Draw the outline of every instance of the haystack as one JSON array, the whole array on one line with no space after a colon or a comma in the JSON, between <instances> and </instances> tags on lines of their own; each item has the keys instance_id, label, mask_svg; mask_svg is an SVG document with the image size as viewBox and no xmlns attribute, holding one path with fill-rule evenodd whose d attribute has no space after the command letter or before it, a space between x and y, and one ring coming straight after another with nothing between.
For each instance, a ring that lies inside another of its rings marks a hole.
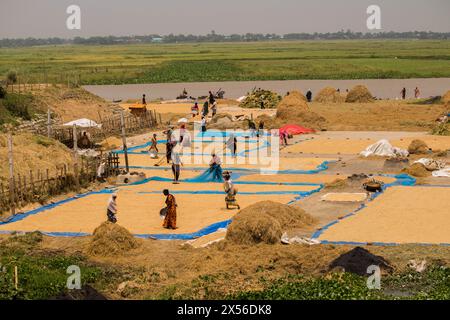
<instances>
[{"instance_id":1,"label":"haystack","mask_svg":"<svg viewBox=\"0 0 450 320\"><path fill-rule=\"evenodd\" d=\"M264 243L271 244L280 243L282 234L287 229L301 228L312 225L315 221L311 216L300 209L272 201L263 201L254 204L240 211L233 219L227 230L226 239L237 244L252 245L250 244Z\"/></svg>"},{"instance_id":2,"label":"haystack","mask_svg":"<svg viewBox=\"0 0 450 320\"><path fill-rule=\"evenodd\" d=\"M87 251L90 255L99 256L112 256L121 255L128 252L132 249L138 248L140 244L139 243L128 230L121 226L110 222L104 222L94 230L93 240L88 245Z\"/></svg>"},{"instance_id":3,"label":"haystack","mask_svg":"<svg viewBox=\"0 0 450 320\"><path fill-rule=\"evenodd\" d=\"M374 98L366 86L362 85L358 85L351 89L347 95L345 102L350 103L364 103L373 102Z\"/></svg>"},{"instance_id":4,"label":"haystack","mask_svg":"<svg viewBox=\"0 0 450 320\"><path fill-rule=\"evenodd\" d=\"M345 99L335 88L331 87L326 87L319 91L314 100L314 101L322 103L341 103L345 101Z\"/></svg>"},{"instance_id":5,"label":"haystack","mask_svg":"<svg viewBox=\"0 0 450 320\"><path fill-rule=\"evenodd\" d=\"M445 104L449 104L450 102L450 90L448 91L442 96L441 101Z\"/></svg>"},{"instance_id":6,"label":"haystack","mask_svg":"<svg viewBox=\"0 0 450 320\"><path fill-rule=\"evenodd\" d=\"M403 172L415 177L427 177L431 175L430 171L427 170L425 166L421 163L413 163L410 167L402 170L402 172Z\"/></svg>"},{"instance_id":7,"label":"haystack","mask_svg":"<svg viewBox=\"0 0 450 320\"><path fill-rule=\"evenodd\" d=\"M304 112L309 110L306 99L301 93L297 91L293 91L288 95L283 98L277 107L277 117L282 118L290 118L298 112Z\"/></svg>"},{"instance_id":8,"label":"haystack","mask_svg":"<svg viewBox=\"0 0 450 320\"><path fill-rule=\"evenodd\" d=\"M408 152L411 154L427 154L429 150L429 148L426 143L421 140L417 139L416 139L412 141L408 147Z\"/></svg>"},{"instance_id":9,"label":"haystack","mask_svg":"<svg viewBox=\"0 0 450 320\"><path fill-rule=\"evenodd\" d=\"M294 91L290 91L282 100L282 102L289 104L289 101L293 101L295 104L297 100L304 100L302 101L307 102L307 98L306 97L301 91L295 90Z\"/></svg>"},{"instance_id":10,"label":"haystack","mask_svg":"<svg viewBox=\"0 0 450 320\"><path fill-rule=\"evenodd\" d=\"M296 124L319 130L322 129L326 122L325 118L322 117L316 113L311 111L305 101L301 96L301 94L294 91L284 98L278 105L275 119L276 123L279 127L288 123L291 124Z\"/></svg>"}]
</instances>

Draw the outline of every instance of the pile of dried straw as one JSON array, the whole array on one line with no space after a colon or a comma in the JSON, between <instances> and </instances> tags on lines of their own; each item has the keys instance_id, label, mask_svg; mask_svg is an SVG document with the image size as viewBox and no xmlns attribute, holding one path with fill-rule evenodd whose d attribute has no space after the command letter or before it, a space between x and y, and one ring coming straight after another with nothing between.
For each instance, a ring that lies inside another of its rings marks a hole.
<instances>
[{"instance_id":1,"label":"pile of dried straw","mask_svg":"<svg viewBox=\"0 0 450 320\"><path fill-rule=\"evenodd\" d=\"M274 244L280 242L282 233L288 229L300 228L312 225L315 221L311 216L300 209L272 201L263 201L254 204L242 210L234 217L232 222L229 226L227 232L226 239L234 243L247 245L261 243Z\"/></svg>"},{"instance_id":2,"label":"pile of dried straw","mask_svg":"<svg viewBox=\"0 0 450 320\"><path fill-rule=\"evenodd\" d=\"M314 99L316 102L325 103L341 103L345 102L345 99L335 88L331 87L326 87L321 90L318 93Z\"/></svg>"},{"instance_id":3,"label":"pile of dried straw","mask_svg":"<svg viewBox=\"0 0 450 320\"><path fill-rule=\"evenodd\" d=\"M89 244L87 250L90 255L101 256L111 256L120 255L128 252L132 249L139 247L139 243L127 229L111 222L104 222L94 230L94 234L93 238Z\"/></svg>"},{"instance_id":4,"label":"pile of dried straw","mask_svg":"<svg viewBox=\"0 0 450 320\"><path fill-rule=\"evenodd\" d=\"M412 141L408 147L408 152L411 154L426 154L429 152L429 148L426 143L421 140L417 139L416 139Z\"/></svg>"},{"instance_id":5,"label":"pile of dried straw","mask_svg":"<svg viewBox=\"0 0 450 320\"><path fill-rule=\"evenodd\" d=\"M362 85L358 85L351 89L347 95L345 102L352 103L364 103L373 102L374 100L373 96L372 95L366 86Z\"/></svg>"}]
</instances>

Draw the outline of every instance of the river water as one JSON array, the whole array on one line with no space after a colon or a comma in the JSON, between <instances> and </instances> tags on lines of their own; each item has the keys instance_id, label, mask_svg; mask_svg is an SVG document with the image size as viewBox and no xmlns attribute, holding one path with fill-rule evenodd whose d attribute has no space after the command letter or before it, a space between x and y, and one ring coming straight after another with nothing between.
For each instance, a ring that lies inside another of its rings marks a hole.
<instances>
[{"instance_id":1,"label":"river water","mask_svg":"<svg viewBox=\"0 0 450 320\"><path fill-rule=\"evenodd\" d=\"M299 90L305 93L308 89L312 89L313 95L326 86L331 86L340 89L342 93L358 84L362 84L367 86L374 96L385 99L395 99L400 97L400 91L405 86L407 90L407 97L413 97L415 87L419 88L422 97L438 96L443 94L450 89L450 78L419 78L415 79L379 79L357 80L291 80L269 81L241 81L174 83L146 84L104 85L92 85L84 86L85 89L109 101L117 100L140 99L145 93L148 101L161 98L165 100L171 100L176 98L185 88L188 94L195 97L207 95L209 90L214 91L221 89L225 91L225 98L235 99L244 95L253 88L261 88L275 91L283 95L288 91Z\"/></svg>"}]
</instances>

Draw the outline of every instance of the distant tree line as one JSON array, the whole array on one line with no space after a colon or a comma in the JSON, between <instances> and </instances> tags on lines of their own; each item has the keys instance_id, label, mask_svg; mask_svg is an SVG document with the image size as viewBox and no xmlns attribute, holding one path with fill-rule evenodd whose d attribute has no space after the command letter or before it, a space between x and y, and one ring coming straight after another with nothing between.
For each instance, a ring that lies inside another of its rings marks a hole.
<instances>
[{"instance_id":1,"label":"distant tree line","mask_svg":"<svg viewBox=\"0 0 450 320\"><path fill-rule=\"evenodd\" d=\"M432 39L439 40L450 40L450 32L413 31L407 32L385 32L367 33L347 31L342 30L338 32L326 33L291 33L282 35L253 33L225 35L217 34L213 31L206 35L190 35L178 34L160 35L154 34L142 36L99 36L86 38L76 37L72 39L54 38L38 39L34 38L18 39L0 39L0 47L18 47L48 45L77 44L84 45L114 45L144 43L178 43L201 42L239 42L262 41L291 40L315 40L374 39L411 39L428 40Z\"/></svg>"}]
</instances>

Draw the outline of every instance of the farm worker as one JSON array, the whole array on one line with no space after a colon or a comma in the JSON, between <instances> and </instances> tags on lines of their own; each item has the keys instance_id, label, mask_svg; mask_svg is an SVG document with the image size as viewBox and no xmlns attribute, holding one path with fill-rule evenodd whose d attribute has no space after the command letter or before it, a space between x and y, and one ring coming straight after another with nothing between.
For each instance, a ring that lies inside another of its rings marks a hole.
<instances>
[{"instance_id":1,"label":"farm worker","mask_svg":"<svg viewBox=\"0 0 450 320\"><path fill-rule=\"evenodd\" d=\"M216 115L217 111L217 103L215 100L214 103L213 103L211 108L212 112L212 117L214 117Z\"/></svg>"},{"instance_id":2,"label":"farm worker","mask_svg":"<svg viewBox=\"0 0 450 320\"><path fill-rule=\"evenodd\" d=\"M167 163L170 163L171 157L171 152L173 148L174 144L173 140L172 142L173 131L173 127L172 126L162 133L166 134L166 155Z\"/></svg>"},{"instance_id":3,"label":"farm worker","mask_svg":"<svg viewBox=\"0 0 450 320\"><path fill-rule=\"evenodd\" d=\"M206 126L206 120L205 116L202 116L201 124L202 132L206 132L207 131Z\"/></svg>"},{"instance_id":4,"label":"farm worker","mask_svg":"<svg viewBox=\"0 0 450 320\"><path fill-rule=\"evenodd\" d=\"M199 114L199 109L198 102L195 102L194 106L191 109L191 113L192 111L193 117L194 117Z\"/></svg>"},{"instance_id":5,"label":"farm worker","mask_svg":"<svg viewBox=\"0 0 450 320\"><path fill-rule=\"evenodd\" d=\"M259 138L259 137L264 135L264 121L260 121L258 129L257 137Z\"/></svg>"},{"instance_id":6,"label":"farm worker","mask_svg":"<svg viewBox=\"0 0 450 320\"><path fill-rule=\"evenodd\" d=\"M99 180L103 180L103 179L105 172L105 167L106 165L104 161L102 161L98 167L97 170L97 177Z\"/></svg>"},{"instance_id":7,"label":"farm worker","mask_svg":"<svg viewBox=\"0 0 450 320\"><path fill-rule=\"evenodd\" d=\"M179 152L180 152L181 147L178 145L173 149L171 154L172 166L172 172L174 177L173 182L174 184L178 184L179 177L180 175L181 167L183 164L181 160Z\"/></svg>"},{"instance_id":8,"label":"farm worker","mask_svg":"<svg viewBox=\"0 0 450 320\"><path fill-rule=\"evenodd\" d=\"M241 207L237 204L236 199L237 190L234 186L230 173L227 170L223 175L224 180L225 180L223 185L226 196L225 200L228 210L229 205L232 205L237 206L238 210Z\"/></svg>"},{"instance_id":9,"label":"farm worker","mask_svg":"<svg viewBox=\"0 0 450 320\"><path fill-rule=\"evenodd\" d=\"M163 223L163 227L169 229L176 229L176 216L177 218L176 208L177 206L175 197L171 194L170 194L168 189L163 189L163 193L166 197L165 203L166 205L166 215Z\"/></svg>"},{"instance_id":10,"label":"farm worker","mask_svg":"<svg viewBox=\"0 0 450 320\"><path fill-rule=\"evenodd\" d=\"M152 137L151 142L150 150L155 150L156 152L160 152L159 151L157 147L157 135L155 132Z\"/></svg>"},{"instance_id":11,"label":"farm worker","mask_svg":"<svg viewBox=\"0 0 450 320\"><path fill-rule=\"evenodd\" d=\"M203 105L202 112L202 116L205 117L208 115L209 111L209 106L208 101L204 101L206 102Z\"/></svg>"},{"instance_id":12,"label":"farm worker","mask_svg":"<svg viewBox=\"0 0 450 320\"><path fill-rule=\"evenodd\" d=\"M415 98L418 99L420 98L420 91L417 86L414 91Z\"/></svg>"},{"instance_id":13,"label":"farm worker","mask_svg":"<svg viewBox=\"0 0 450 320\"><path fill-rule=\"evenodd\" d=\"M209 104L212 105L213 105L215 101L214 95L210 90L209 92L209 97L208 101L209 99Z\"/></svg>"},{"instance_id":14,"label":"farm worker","mask_svg":"<svg viewBox=\"0 0 450 320\"><path fill-rule=\"evenodd\" d=\"M307 94L306 92L306 97L308 102L311 102L312 98L312 93L311 89L308 89Z\"/></svg>"},{"instance_id":15,"label":"farm worker","mask_svg":"<svg viewBox=\"0 0 450 320\"><path fill-rule=\"evenodd\" d=\"M166 134L166 138L167 142L170 142L172 139L173 130L173 126L171 126L166 130L162 132L165 134Z\"/></svg>"},{"instance_id":16,"label":"farm worker","mask_svg":"<svg viewBox=\"0 0 450 320\"><path fill-rule=\"evenodd\" d=\"M401 91L401 95L403 100L407 99L406 98L406 88L403 88Z\"/></svg>"},{"instance_id":17,"label":"farm worker","mask_svg":"<svg viewBox=\"0 0 450 320\"><path fill-rule=\"evenodd\" d=\"M250 136L253 137L255 136L256 129L256 125L252 119L250 119L248 120L248 124L250 131Z\"/></svg>"},{"instance_id":18,"label":"farm worker","mask_svg":"<svg viewBox=\"0 0 450 320\"><path fill-rule=\"evenodd\" d=\"M283 130L280 130L280 139L281 141L283 146L286 146L287 144L287 132Z\"/></svg>"},{"instance_id":19,"label":"farm worker","mask_svg":"<svg viewBox=\"0 0 450 320\"><path fill-rule=\"evenodd\" d=\"M146 102L146 96L144 93L142 99L142 104L144 105L148 104Z\"/></svg>"},{"instance_id":20,"label":"farm worker","mask_svg":"<svg viewBox=\"0 0 450 320\"><path fill-rule=\"evenodd\" d=\"M80 140L80 146L83 148L89 148L91 145L90 139L88 133L85 131L84 131Z\"/></svg>"},{"instance_id":21,"label":"farm worker","mask_svg":"<svg viewBox=\"0 0 450 320\"><path fill-rule=\"evenodd\" d=\"M111 196L111 197L108 202L107 213L107 218L109 222L116 223L117 221L116 215L117 213L117 203L116 205L117 194L115 193L114 192Z\"/></svg>"},{"instance_id":22,"label":"farm worker","mask_svg":"<svg viewBox=\"0 0 450 320\"><path fill-rule=\"evenodd\" d=\"M226 143L226 145L230 150L234 158L235 156L236 158L237 144L237 139L233 132L231 133L229 138Z\"/></svg>"},{"instance_id":23,"label":"farm worker","mask_svg":"<svg viewBox=\"0 0 450 320\"><path fill-rule=\"evenodd\" d=\"M158 157L157 155L159 151L157 145L157 135L155 134L153 134L151 141L151 145L149 149L150 156L153 158L157 158Z\"/></svg>"},{"instance_id":24,"label":"farm worker","mask_svg":"<svg viewBox=\"0 0 450 320\"><path fill-rule=\"evenodd\" d=\"M210 173L211 171L213 175L212 177L213 181L222 181L222 170L221 165L222 163L220 157L215 154L215 152L213 152L212 155L212 157L209 164L210 166Z\"/></svg>"}]
</instances>

